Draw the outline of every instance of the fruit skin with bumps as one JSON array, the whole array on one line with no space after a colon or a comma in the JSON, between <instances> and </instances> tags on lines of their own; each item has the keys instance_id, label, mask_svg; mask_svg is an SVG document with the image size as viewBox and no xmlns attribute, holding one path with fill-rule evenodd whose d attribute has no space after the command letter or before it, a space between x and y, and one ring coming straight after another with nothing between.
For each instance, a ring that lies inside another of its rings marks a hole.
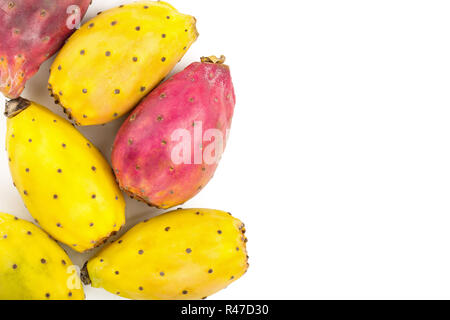
<instances>
[{"instance_id":1,"label":"fruit skin with bumps","mask_svg":"<svg viewBox=\"0 0 450 320\"><path fill-rule=\"evenodd\" d=\"M226 287L245 273L248 267L244 224L226 212L212 209L181 209L169 212L138 224L87 262L81 273L82 281L97 288L101 287L112 293L131 299L199 299L204 298Z\"/></svg>"},{"instance_id":2,"label":"fruit skin with bumps","mask_svg":"<svg viewBox=\"0 0 450 320\"><path fill-rule=\"evenodd\" d=\"M43 231L30 222L19 219L11 215L0 212L0 300L81 300L85 298L81 282L69 258L62 248Z\"/></svg>"},{"instance_id":3,"label":"fruit skin with bumps","mask_svg":"<svg viewBox=\"0 0 450 320\"><path fill-rule=\"evenodd\" d=\"M164 2L140 1L105 11L83 25L68 41L56 58L51 68L49 87L52 95L61 105L66 113L79 125L94 125L106 123L128 112L168 74L196 39L198 35L195 25L196 21L194 17L180 13L170 5Z\"/></svg>"},{"instance_id":4,"label":"fruit skin with bumps","mask_svg":"<svg viewBox=\"0 0 450 320\"><path fill-rule=\"evenodd\" d=\"M111 235L118 231L125 222L125 201L114 179L110 166L99 151L66 120L54 114L42 106L19 97L6 103L7 127L6 144L13 181L30 213L52 237L68 245L76 251L82 252L102 244Z\"/></svg>"},{"instance_id":5,"label":"fruit skin with bumps","mask_svg":"<svg viewBox=\"0 0 450 320\"><path fill-rule=\"evenodd\" d=\"M235 97L229 67L223 64L225 57L218 58L214 57L203 58L201 63L195 62L163 83L151 92L130 115L120 129L114 143L112 155L112 164L120 187L130 195L155 207L168 208L181 204L193 197L207 184L214 174L220 159L219 147L225 148L227 135L230 128L235 104ZM200 124L205 135L211 129L221 132L222 143L221 147L218 138L198 142L189 140L188 145L192 161L184 162L174 162L173 153L180 144L179 140L172 141L172 134L177 130L184 130L191 137L195 137ZM212 146L217 160L209 161L203 156L201 161L195 161L195 153L205 154Z\"/></svg>"},{"instance_id":6,"label":"fruit skin with bumps","mask_svg":"<svg viewBox=\"0 0 450 320\"><path fill-rule=\"evenodd\" d=\"M0 91L9 98L17 98L24 89L26 81L36 73L42 63L53 55L63 44L67 37L75 31L73 21L67 21L75 18L74 12L81 19L86 12L91 0L60 0L56 1L38 0L0 0Z\"/></svg>"}]
</instances>

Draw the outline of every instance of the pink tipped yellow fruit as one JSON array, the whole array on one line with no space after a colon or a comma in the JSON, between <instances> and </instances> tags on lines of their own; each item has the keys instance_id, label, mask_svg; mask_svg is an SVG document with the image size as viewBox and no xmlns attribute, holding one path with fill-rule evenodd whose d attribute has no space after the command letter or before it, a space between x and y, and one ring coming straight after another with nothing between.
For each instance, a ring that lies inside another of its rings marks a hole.
<instances>
[{"instance_id":1,"label":"pink tipped yellow fruit","mask_svg":"<svg viewBox=\"0 0 450 320\"><path fill-rule=\"evenodd\" d=\"M128 112L168 74L185 53L198 36L195 25L196 21L194 17L180 13L170 5L164 2L140 1L105 11L83 25L68 41L56 58L51 68L49 87L54 97L63 106L66 113L79 125L93 125L106 123Z\"/></svg>"},{"instance_id":2,"label":"pink tipped yellow fruit","mask_svg":"<svg viewBox=\"0 0 450 320\"><path fill-rule=\"evenodd\" d=\"M0 213L0 300L81 300L85 298L81 282L71 261L62 248L43 231L30 222L22 220L8 214Z\"/></svg>"},{"instance_id":3,"label":"pink tipped yellow fruit","mask_svg":"<svg viewBox=\"0 0 450 320\"><path fill-rule=\"evenodd\" d=\"M7 127L7 138L6 145L9 157L9 163L13 181L30 213L48 233L58 240L81 252L102 244L112 234L119 230L125 221L125 203L108 163L99 151L66 120L54 114L44 107L19 97L6 103Z\"/></svg>"},{"instance_id":4,"label":"pink tipped yellow fruit","mask_svg":"<svg viewBox=\"0 0 450 320\"><path fill-rule=\"evenodd\" d=\"M60 0L56 1L42 0L0 0L0 91L9 98L17 98L24 89L26 81L37 72L41 64L52 56L63 44L66 39L74 30L86 12L91 0Z\"/></svg>"},{"instance_id":5,"label":"pink tipped yellow fruit","mask_svg":"<svg viewBox=\"0 0 450 320\"><path fill-rule=\"evenodd\" d=\"M245 273L248 267L247 259L245 229L243 223L226 212L208 209L181 209L166 213L138 224L119 239L101 251L84 266L81 277L85 284L91 283L93 287L101 287L112 293L131 299L199 299L204 298L226 287Z\"/></svg>"}]
</instances>

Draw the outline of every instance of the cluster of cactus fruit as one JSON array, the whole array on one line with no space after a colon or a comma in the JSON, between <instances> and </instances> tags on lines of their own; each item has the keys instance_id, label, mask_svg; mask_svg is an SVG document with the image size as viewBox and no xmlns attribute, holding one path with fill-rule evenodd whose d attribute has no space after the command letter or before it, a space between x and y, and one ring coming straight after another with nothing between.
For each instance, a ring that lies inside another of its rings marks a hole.
<instances>
[{"instance_id":1,"label":"cluster of cactus fruit","mask_svg":"<svg viewBox=\"0 0 450 320\"><path fill-rule=\"evenodd\" d=\"M243 275L248 267L244 224L227 212L209 209L178 209L139 223L117 240L109 244L85 264L79 276L66 253L54 240L61 242L80 253L102 245L125 224L125 202L121 191L154 207L165 209L182 204L197 194L212 178L226 142L213 135L208 139L190 144L187 151L189 158L199 150L213 149L216 161L175 162L173 152L178 146L172 135L177 130L194 137L199 124L206 130L213 130L225 138L231 125L235 101L235 97L229 69L224 63L224 57L204 57L167 80L163 80L198 37L195 18L181 13L165 2L141 1L104 11L73 32L67 21L68 7L76 4L79 20L85 13L91 0L50 1L0 0L0 31L4 40L0 46L0 89L7 98L5 114L7 118L6 147L12 179L28 210L41 228L8 214L0 213L0 299L85 299L81 282L130 299L202 299L220 290ZM101 153L68 121L36 103L20 97L26 82L39 68L40 64L61 48L51 67L48 90L75 125L97 125L106 123L133 110L120 128L114 142L112 154L112 169ZM123 74L133 74L124 83Z\"/></svg>"}]
</instances>

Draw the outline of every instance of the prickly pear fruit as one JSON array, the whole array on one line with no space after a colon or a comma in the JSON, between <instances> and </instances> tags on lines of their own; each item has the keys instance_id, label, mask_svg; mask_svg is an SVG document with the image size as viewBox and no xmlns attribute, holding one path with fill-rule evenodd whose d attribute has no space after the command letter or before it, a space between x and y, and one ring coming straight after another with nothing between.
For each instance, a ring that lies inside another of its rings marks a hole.
<instances>
[{"instance_id":1,"label":"prickly pear fruit","mask_svg":"<svg viewBox=\"0 0 450 320\"><path fill-rule=\"evenodd\" d=\"M125 220L124 209L125 205L124 200L108 164L100 152L66 120L54 114L44 107L19 97L6 103L7 127L7 139L6 144L9 157L10 169L14 184L20 193L27 208L42 227L56 239L81 252L101 244L112 234L119 230Z\"/></svg>"},{"instance_id":2,"label":"prickly pear fruit","mask_svg":"<svg viewBox=\"0 0 450 320\"><path fill-rule=\"evenodd\" d=\"M30 222L19 219L11 215L0 212L0 300L42 300L51 299L64 300L68 299L79 300L85 299L83 289L75 268L64 250L43 231Z\"/></svg>"},{"instance_id":3,"label":"prickly pear fruit","mask_svg":"<svg viewBox=\"0 0 450 320\"><path fill-rule=\"evenodd\" d=\"M0 91L9 98L17 98L23 90L27 80L37 72L41 64L56 52L62 45L64 41L75 29L78 23L86 12L91 0L61 0L57 1L39 0L0 0Z\"/></svg>"},{"instance_id":4,"label":"prickly pear fruit","mask_svg":"<svg viewBox=\"0 0 450 320\"><path fill-rule=\"evenodd\" d=\"M119 239L101 251L85 265L81 273L82 281L86 284L91 283L93 287L101 287L112 293L131 299L198 299L206 297L224 288L244 274L248 268L246 246L245 228L243 223L226 212L209 209L179 209L156 217L138 224Z\"/></svg>"},{"instance_id":5,"label":"prickly pear fruit","mask_svg":"<svg viewBox=\"0 0 450 320\"><path fill-rule=\"evenodd\" d=\"M49 89L54 97L63 107L66 113L79 125L93 125L106 123L126 113L167 75L198 36L195 26L195 18L180 13L174 8L165 2L141 1L105 11L85 24L70 38L53 63L49 83Z\"/></svg>"},{"instance_id":6,"label":"prickly pear fruit","mask_svg":"<svg viewBox=\"0 0 450 320\"><path fill-rule=\"evenodd\" d=\"M113 167L121 188L131 195L156 207L167 208L184 203L200 191L213 176L226 143L227 134L230 127L235 103L235 96L228 66L223 64L224 58L211 57L202 59L203 63L194 63L165 82L152 91L131 114L121 127L115 140L112 155Z\"/></svg>"}]
</instances>

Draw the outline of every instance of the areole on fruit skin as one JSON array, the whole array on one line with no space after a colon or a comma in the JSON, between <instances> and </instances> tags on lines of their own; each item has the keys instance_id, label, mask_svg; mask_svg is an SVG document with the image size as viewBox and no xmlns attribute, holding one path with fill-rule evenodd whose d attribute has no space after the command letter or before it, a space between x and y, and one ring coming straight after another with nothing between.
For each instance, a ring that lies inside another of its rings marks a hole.
<instances>
[{"instance_id":1,"label":"areole on fruit skin","mask_svg":"<svg viewBox=\"0 0 450 320\"><path fill-rule=\"evenodd\" d=\"M225 288L246 273L249 266L246 245L245 226L240 220L233 217L227 212L210 209L178 209L138 223L120 238L104 248L85 264L81 272L82 281L96 288L103 288L111 293L132 299L202 299Z\"/></svg>"},{"instance_id":2,"label":"areole on fruit skin","mask_svg":"<svg viewBox=\"0 0 450 320\"><path fill-rule=\"evenodd\" d=\"M86 12L91 0L61 0L55 1L33 0L1 0L0 5L0 36L1 40L0 51L0 91L9 98L17 98L24 89L26 81L36 73L43 62L51 57L62 45L65 39L73 32L76 25L67 22L80 20Z\"/></svg>"},{"instance_id":3,"label":"areole on fruit skin","mask_svg":"<svg viewBox=\"0 0 450 320\"><path fill-rule=\"evenodd\" d=\"M116 233L125 222L125 201L115 181L109 165L99 151L66 120L54 114L44 107L22 98L17 98L6 103L7 129L6 149L9 155L9 163L14 185L18 190L27 208L42 227L56 239L81 252L91 249L104 243L108 237Z\"/></svg>"},{"instance_id":4,"label":"areole on fruit skin","mask_svg":"<svg viewBox=\"0 0 450 320\"><path fill-rule=\"evenodd\" d=\"M200 62L195 62L154 89L137 107L123 124L115 139L112 155L112 163L115 174L121 188L131 196L158 208L169 208L184 203L200 191L211 179L218 165L217 160L211 163L192 161L188 163L181 163L174 161L172 151L179 143L171 139L172 133L181 129L195 135L195 122L200 121L204 130L217 129L226 137L231 125L235 102L235 97L229 67L224 64L225 57L202 57ZM189 154L195 154L197 144L202 143L201 148L206 150L213 141L195 141L190 147L194 151ZM225 138L222 147L226 146Z\"/></svg>"},{"instance_id":5,"label":"areole on fruit skin","mask_svg":"<svg viewBox=\"0 0 450 320\"><path fill-rule=\"evenodd\" d=\"M78 125L94 125L103 124L118 118L129 111L165 77L182 57L198 36L195 18L181 13L166 2L140 1L107 10L85 23L67 42L57 56L51 68L48 88L55 101L61 105L68 117Z\"/></svg>"}]
</instances>

